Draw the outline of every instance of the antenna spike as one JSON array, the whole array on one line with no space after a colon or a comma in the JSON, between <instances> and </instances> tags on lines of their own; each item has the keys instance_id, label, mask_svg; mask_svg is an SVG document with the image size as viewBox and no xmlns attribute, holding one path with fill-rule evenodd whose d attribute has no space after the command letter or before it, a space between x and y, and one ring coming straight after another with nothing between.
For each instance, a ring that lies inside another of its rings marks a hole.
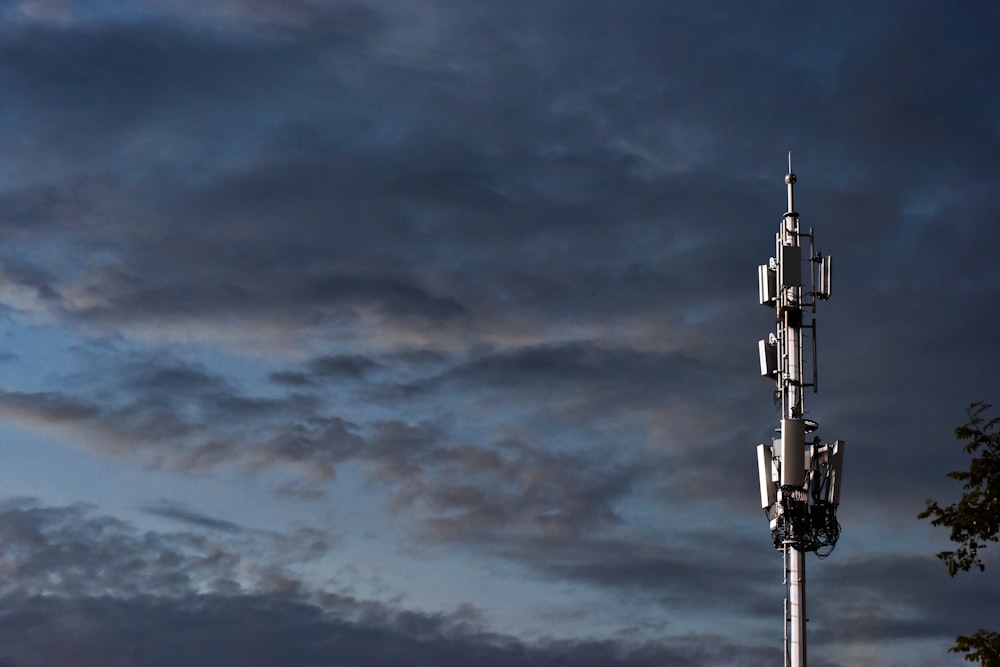
<instances>
[{"instance_id":1,"label":"antenna spike","mask_svg":"<svg viewBox=\"0 0 1000 667\"><path fill-rule=\"evenodd\" d=\"M788 152L788 172L785 178L785 182L787 185L787 196L788 202L787 213L786 215L794 213L793 186L796 181L796 176L792 170L792 153L790 149Z\"/></svg>"}]
</instances>

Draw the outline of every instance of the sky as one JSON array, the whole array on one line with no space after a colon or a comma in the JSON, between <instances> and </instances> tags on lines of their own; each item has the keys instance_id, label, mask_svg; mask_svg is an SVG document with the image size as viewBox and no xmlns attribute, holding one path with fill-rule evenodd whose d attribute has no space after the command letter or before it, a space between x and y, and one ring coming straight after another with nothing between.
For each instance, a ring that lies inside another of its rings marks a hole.
<instances>
[{"instance_id":1,"label":"sky","mask_svg":"<svg viewBox=\"0 0 1000 667\"><path fill-rule=\"evenodd\" d=\"M957 634L1000 625L1000 564L987 548L987 570L951 577L933 554L949 547L947 531L915 518L929 498L952 503L961 491L945 474L966 462L954 433L973 401L998 402L1000 107L1000 7L988 2L777 3L560 0L214 0L0 0L0 667L397 665L762 667L782 661L784 568L759 506L755 449L778 426L772 383L758 374L757 341L774 330L774 313L758 304L756 266L767 263L786 204L787 153L792 150L799 219L833 263L833 297L817 308L818 390L805 405L826 441L846 441L840 543L825 561L807 555L808 651L812 667L924 667L968 664L946 651Z\"/></svg>"}]
</instances>

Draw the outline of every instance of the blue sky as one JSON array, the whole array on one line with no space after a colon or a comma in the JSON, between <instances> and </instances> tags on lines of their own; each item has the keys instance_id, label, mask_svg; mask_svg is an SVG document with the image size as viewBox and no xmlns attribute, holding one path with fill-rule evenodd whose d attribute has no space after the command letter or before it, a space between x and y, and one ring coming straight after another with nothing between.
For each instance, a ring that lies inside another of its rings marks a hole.
<instances>
[{"instance_id":1,"label":"blue sky","mask_svg":"<svg viewBox=\"0 0 1000 667\"><path fill-rule=\"evenodd\" d=\"M808 559L810 664L914 667L964 664L946 650L956 634L999 625L995 566L951 580L933 554L948 547L945 533L915 519L928 497L950 502L959 491L944 475L964 462L953 432L973 400L997 400L998 206L998 9L987 3L808 3L518 2L257 0L97 2L0 1L0 615L0 666L69 665L563 665L771 666L782 658L782 565L757 504L755 449L778 424L769 382L759 377L756 342L773 329L773 316L757 304L756 266L768 260L785 203L786 151L794 153L797 210L834 264L834 295L818 312L820 391L806 400L824 438L847 441L841 541L829 560Z\"/></svg>"}]
</instances>

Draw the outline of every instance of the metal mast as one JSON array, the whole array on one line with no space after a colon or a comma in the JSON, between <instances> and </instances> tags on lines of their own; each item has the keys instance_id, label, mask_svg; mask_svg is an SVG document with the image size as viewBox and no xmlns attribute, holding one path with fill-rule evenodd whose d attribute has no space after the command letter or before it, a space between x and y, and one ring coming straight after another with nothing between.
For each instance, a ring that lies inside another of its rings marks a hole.
<instances>
[{"instance_id":1,"label":"metal mast","mask_svg":"<svg viewBox=\"0 0 1000 667\"><path fill-rule=\"evenodd\" d=\"M805 324L803 315L806 308L815 312L817 302L830 298L831 259L814 250L813 229L804 234L800 229L799 214L795 211L793 193L796 180L788 154L787 209L782 218L776 238L775 256L758 268L760 303L775 310L777 331L759 343L761 374L775 381L775 403L780 407L779 437L773 438L771 445L762 444L757 446L761 504L768 518L775 548L783 553L785 572L785 667L806 667L806 596L805 553L811 551L824 558L833 550L841 530L835 515L839 500L844 442L820 445L820 438L810 435L818 429L817 422L805 418L804 389L810 387L817 391L816 322ZM807 378L804 371L805 334L811 330L811 377ZM808 286L803 279L803 262L807 262ZM808 254L803 258L803 239L808 239Z\"/></svg>"}]
</instances>

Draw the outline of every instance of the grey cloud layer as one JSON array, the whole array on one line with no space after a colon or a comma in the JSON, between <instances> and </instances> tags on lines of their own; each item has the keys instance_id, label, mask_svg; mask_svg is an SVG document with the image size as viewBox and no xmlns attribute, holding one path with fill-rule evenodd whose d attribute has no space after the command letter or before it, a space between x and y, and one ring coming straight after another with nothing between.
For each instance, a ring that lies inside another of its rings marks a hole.
<instances>
[{"instance_id":1,"label":"grey cloud layer","mask_svg":"<svg viewBox=\"0 0 1000 667\"><path fill-rule=\"evenodd\" d=\"M36 288L68 312L91 320L121 322L191 317L283 318L299 326L356 321L361 309L398 326L503 327L521 322L518 312L572 320L595 313L635 317L637 290L645 291L628 269L658 263L671 244L706 243L655 223L674 212L687 218L705 204L689 198L632 152L593 130L598 120L528 103L546 83L526 53L509 65L474 52L466 67L449 75L396 67L379 56L377 47L344 53L335 39L327 56L316 60L311 41L267 40L250 44L167 24L11 34L7 51L11 84L52 115L41 129L21 128L41 155L61 155L67 165L86 165L85 171L8 193L11 205L66 240L66 254L47 270L23 258L24 270L49 279ZM69 247L77 243L81 202L92 213L85 240L99 251L83 266ZM41 134L48 127L72 128L75 119L102 119L107 125L70 132L53 140ZM653 288L676 286L684 266L673 277L645 267ZM72 115L46 96L79 98ZM441 113L443 99L464 110L459 120ZM627 253L608 262L599 255L619 247ZM74 142L101 139L104 150L88 144L73 152ZM98 104L111 104L126 118L109 117ZM55 196L71 205L38 210ZM163 125L177 117L200 119L189 125ZM580 255L594 258L590 269L575 264ZM153 89L150 94L131 86L134 79ZM372 71L364 79L350 73L353 68ZM500 36L485 31L486 44ZM183 110L188 99L199 108Z\"/></svg>"},{"instance_id":2,"label":"grey cloud layer","mask_svg":"<svg viewBox=\"0 0 1000 667\"><path fill-rule=\"evenodd\" d=\"M656 2L329 3L255 2L143 2L126 17L103 5L68 18L55 3L8 3L0 9L0 133L0 265L4 322L53 322L76 337L115 340L28 387L4 380L0 412L14 423L53 430L118 461L189 473L221 470L284 475L279 493L317 500L344 466L358 464L395 512L412 517L418 542L518 564L557 580L682 606L698 595L749 616L767 613L766 573L742 554L767 547L766 526L756 512L752 447L774 427L767 382L755 377L755 341L771 331L770 315L755 305L754 266L766 261L784 201L784 150L794 149L802 218L835 260L835 298L819 310L823 393L813 400L825 435L849 440L845 541L913 520L925 497L955 493L943 474L957 459L948 446L965 404L995 392L996 226L998 15L991 7L851 3L770 11L733 2L706 8ZM352 655L362 662L475 662L479 664L719 664L768 664L775 656L743 638L671 640L672 648L574 644L536 649L433 629L423 644L387 620L372 631L326 615L318 602L259 591L231 595L235 554L220 551L218 564L192 555L203 543L147 535L70 510L16 507L4 512L11 541L37 544L37 568L19 561L18 578L38 585L72 560L48 564L57 541L87 564L103 559L102 542L143 556L119 563L131 588L115 600L100 597L112 576L83 568L66 584L67 610L92 619L106 635L76 649L100 655L102 641L156 654L153 634L119 632L121 618L176 628L195 642L202 624L242 617L250 629L293 618L283 642L305 647L285 665ZM952 589L972 608L975 591L935 580L933 564L904 552L874 581L866 558L822 566L839 584L815 616L853 619L820 632L820 644L856 633L856 643L946 637L960 630L934 619ZM40 614L51 631L73 625L33 588L4 594L13 628ZM227 367L164 348L193 338L260 365L257 384L235 379ZM154 515L239 539L240 527L165 501L146 508ZM39 641L8 660L17 665L58 663ZM210 662L244 635L223 634L188 663ZM188 598L194 577L217 582L207 600ZM869 588L903 600L897 608L863 596ZM134 569L158 553L176 564ZM3 360L8 369L30 351Z\"/></svg>"},{"instance_id":3,"label":"grey cloud layer","mask_svg":"<svg viewBox=\"0 0 1000 667\"><path fill-rule=\"evenodd\" d=\"M697 665L704 656L721 654L725 644L709 651L681 639L673 650L648 644L625 649L610 642L550 642L532 646L482 630L477 612L472 607L436 615L395 609L322 591L309 593L285 568L272 570L266 561L248 569L246 559L224 543L197 533L140 533L128 523L98 516L80 507L45 507L26 500L6 502L0 510L0 561L8 575L0 600L7 640L0 656L6 665L62 664L65 660L112 665L133 664L135 655L143 655L144 664L214 664L232 660L244 665L308 665L316 661L347 660L376 665L429 665L473 660L483 665L560 664L643 666L667 661L681 665ZM269 555L288 562L287 544L281 542L282 552ZM194 524L205 529L207 517L198 517Z\"/></svg>"},{"instance_id":4,"label":"grey cloud layer","mask_svg":"<svg viewBox=\"0 0 1000 667\"><path fill-rule=\"evenodd\" d=\"M0 408L9 418L78 434L97 451L172 470L198 472L215 468L257 470L286 466L306 484L321 484L333 479L337 466L350 460L363 463L371 479L388 487L399 509L416 504L431 512L426 520L435 533L473 541L482 534L511 529L560 533L575 532L576 526L617 520L612 504L628 492L632 480L640 475L637 460L600 447L559 453L547 450L544 442L516 435L517 423L498 422L498 432L471 432L477 438L466 441L449 432L448 421L433 414L411 421L376 418L358 424L331 413L320 396L297 392L270 398L255 397L203 367L143 358L121 364L113 374L105 364L104 381L82 394L6 392L0 395ZM320 377L338 371L345 363L323 358L306 364ZM559 384L567 371L550 371L541 375ZM573 363L573 376L578 382L580 372ZM536 401L531 392L521 400ZM349 369L360 365L352 358Z\"/></svg>"}]
</instances>

